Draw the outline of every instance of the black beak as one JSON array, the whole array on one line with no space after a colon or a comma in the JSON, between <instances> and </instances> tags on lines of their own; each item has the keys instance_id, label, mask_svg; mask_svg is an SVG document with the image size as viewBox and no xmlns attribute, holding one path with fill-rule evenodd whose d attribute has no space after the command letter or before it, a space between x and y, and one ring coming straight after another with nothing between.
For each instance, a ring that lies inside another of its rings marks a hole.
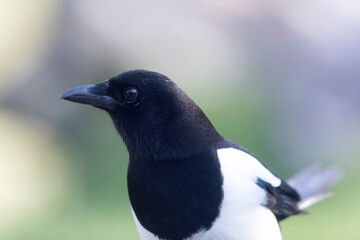
<instances>
[{"instance_id":1,"label":"black beak","mask_svg":"<svg viewBox=\"0 0 360 240\"><path fill-rule=\"evenodd\" d=\"M111 97L107 95L107 85L105 81L104 83L100 83L91 85L87 85L74 88L64 93L61 97L61 99L63 99L74 102L79 103L91 105L95 107L102 108L102 109L113 110L118 103L118 102Z\"/></svg>"}]
</instances>

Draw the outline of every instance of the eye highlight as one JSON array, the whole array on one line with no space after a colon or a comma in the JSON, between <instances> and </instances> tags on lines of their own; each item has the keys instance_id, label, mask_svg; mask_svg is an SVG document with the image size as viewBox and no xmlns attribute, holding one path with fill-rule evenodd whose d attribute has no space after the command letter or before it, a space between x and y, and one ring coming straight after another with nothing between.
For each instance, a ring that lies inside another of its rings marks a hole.
<instances>
[{"instance_id":1,"label":"eye highlight","mask_svg":"<svg viewBox=\"0 0 360 240\"><path fill-rule=\"evenodd\" d=\"M136 99L138 95L138 93L137 89L133 87L128 87L130 88L126 88L124 91L124 94L125 98L131 101Z\"/></svg>"}]
</instances>

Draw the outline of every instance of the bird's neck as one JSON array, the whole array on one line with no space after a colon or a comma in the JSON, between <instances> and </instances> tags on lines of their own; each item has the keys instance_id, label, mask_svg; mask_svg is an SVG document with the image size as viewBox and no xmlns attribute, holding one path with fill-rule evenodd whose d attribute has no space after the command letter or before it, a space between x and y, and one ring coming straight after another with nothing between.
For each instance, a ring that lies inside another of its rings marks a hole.
<instances>
[{"instance_id":1,"label":"bird's neck","mask_svg":"<svg viewBox=\"0 0 360 240\"><path fill-rule=\"evenodd\" d=\"M199 108L189 113L175 114L170 115L165 122L159 123L158 125L143 127L145 123L138 123L131 126L125 126L117 121L113 116L113 118L116 128L122 137L126 145L132 159L138 158L157 161L172 160L190 158L203 152L216 143L221 140L221 137L203 112ZM190 116L187 114L193 114Z\"/></svg>"}]
</instances>

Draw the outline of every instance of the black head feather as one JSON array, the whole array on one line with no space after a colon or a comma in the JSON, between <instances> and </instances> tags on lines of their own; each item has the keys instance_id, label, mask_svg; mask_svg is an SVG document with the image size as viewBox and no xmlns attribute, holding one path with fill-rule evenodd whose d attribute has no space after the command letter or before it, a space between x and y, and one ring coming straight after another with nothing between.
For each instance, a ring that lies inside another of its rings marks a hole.
<instances>
[{"instance_id":1,"label":"black head feather","mask_svg":"<svg viewBox=\"0 0 360 240\"><path fill-rule=\"evenodd\" d=\"M221 204L223 197L222 185L223 181L220 166L214 146L223 140L200 108L169 78L159 73L142 70L133 70L116 76L103 83L76 88L64 94L63 98L68 100L92 105L105 110L110 114L117 129L127 146L130 156L130 161L128 171L128 187L130 200L134 211L138 219L144 227L162 239L185 239L201 229L209 229L219 214Z\"/></svg>"},{"instance_id":2,"label":"black head feather","mask_svg":"<svg viewBox=\"0 0 360 240\"><path fill-rule=\"evenodd\" d=\"M218 140L219 135L211 123L199 107L169 78L159 73L143 70L132 70L113 77L104 83L98 84L93 86L91 92L102 96L104 101L111 98L111 107L103 106L100 104L91 104L106 110L112 118L116 128L122 137L128 148L131 158L147 156L152 156L153 160L167 160L184 158L193 156L203 152L205 148Z\"/></svg>"}]
</instances>

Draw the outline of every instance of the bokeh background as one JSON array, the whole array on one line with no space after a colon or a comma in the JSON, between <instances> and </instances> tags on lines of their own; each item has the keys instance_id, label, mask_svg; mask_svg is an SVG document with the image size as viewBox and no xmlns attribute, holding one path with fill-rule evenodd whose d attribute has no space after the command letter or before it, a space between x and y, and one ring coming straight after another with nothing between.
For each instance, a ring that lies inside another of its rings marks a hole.
<instances>
[{"instance_id":1,"label":"bokeh background","mask_svg":"<svg viewBox=\"0 0 360 240\"><path fill-rule=\"evenodd\" d=\"M92 240L139 239L132 219L126 187L127 153L109 118L105 113L93 108L59 100L62 93L75 86L99 82L126 70L142 68L161 72L176 81L205 111L220 133L250 150L279 175L286 178L313 162L343 168L343 179L332 189L336 195L309 209L310 215L289 218L281 224L284 239L300 240L309 239L360 239L360 147L360 2L353 0L284 1L246 0L206 1L202 0L132 0L76 0L0 0L0 240Z\"/></svg>"}]
</instances>

